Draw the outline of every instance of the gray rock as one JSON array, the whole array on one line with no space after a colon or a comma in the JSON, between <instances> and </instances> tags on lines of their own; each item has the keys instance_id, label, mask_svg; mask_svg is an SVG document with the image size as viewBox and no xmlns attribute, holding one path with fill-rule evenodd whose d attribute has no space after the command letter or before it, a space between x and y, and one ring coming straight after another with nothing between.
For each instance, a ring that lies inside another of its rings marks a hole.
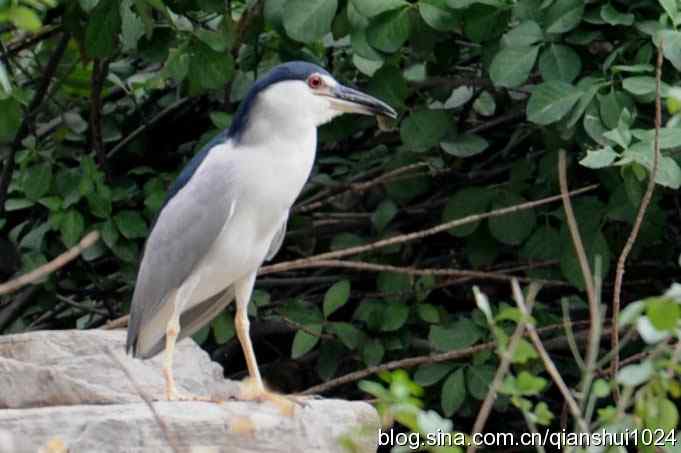
<instances>
[{"instance_id":1,"label":"gray rock","mask_svg":"<svg viewBox=\"0 0 681 453\"><path fill-rule=\"evenodd\" d=\"M341 446L341 439L351 439L359 452L375 452L378 418L373 408L366 403L335 400L310 400L305 406L297 407L293 416L284 415L274 406L268 403L229 401L221 403L151 401L155 414L141 396L140 391L150 400L162 399L164 384L161 371L161 356L145 361L132 359L123 352L125 332L91 330L38 332L0 337L0 452L61 452L53 446L62 443L69 453L90 452L183 452L206 453L304 452L337 453L346 452ZM177 344L174 369L179 391L227 400L238 393L238 383L223 379L221 367L215 363L189 338ZM45 448L52 439L53 449Z\"/></svg>"}]
</instances>

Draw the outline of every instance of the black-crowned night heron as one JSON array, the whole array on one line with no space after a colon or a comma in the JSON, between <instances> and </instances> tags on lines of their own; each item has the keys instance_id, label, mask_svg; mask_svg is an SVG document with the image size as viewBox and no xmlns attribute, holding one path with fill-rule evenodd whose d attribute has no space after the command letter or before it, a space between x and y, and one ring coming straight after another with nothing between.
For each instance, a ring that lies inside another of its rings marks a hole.
<instances>
[{"instance_id":1,"label":"black-crowned night heron","mask_svg":"<svg viewBox=\"0 0 681 453\"><path fill-rule=\"evenodd\" d=\"M263 385L250 339L247 310L258 268L277 253L283 241L290 209L309 176L315 156L317 143L317 127L345 112L396 117L396 112L384 102L338 83L325 69L306 62L291 62L277 66L253 85L236 112L229 130L221 133L192 159L173 184L147 241L133 296L127 338L127 350L136 357L150 358L165 349L164 372L167 399L195 399L177 393L172 372L172 358L176 341L197 332L236 298L235 329L243 350L252 383L248 398L261 400L273 398Z\"/></svg>"}]
</instances>

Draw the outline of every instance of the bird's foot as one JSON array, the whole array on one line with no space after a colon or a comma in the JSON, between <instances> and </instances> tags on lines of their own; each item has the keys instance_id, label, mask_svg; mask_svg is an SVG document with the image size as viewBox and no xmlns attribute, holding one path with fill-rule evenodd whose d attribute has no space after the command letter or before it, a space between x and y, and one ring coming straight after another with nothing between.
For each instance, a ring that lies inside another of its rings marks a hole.
<instances>
[{"instance_id":1,"label":"bird's foot","mask_svg":"<svg viewBox=\"0 0 681 453\"><path fill-rule=\"evenodd\" d=\"M296 406L303 407L307 405L306 401L309 397L294 395L283 395L267 390L263 385L258 383L252 379L248 378L240 384L240 393L237 399L244 401L249 401L268 402L274 405L282 415L289 416L293 416L295 411Z\"/></svg>"}]
</instances>

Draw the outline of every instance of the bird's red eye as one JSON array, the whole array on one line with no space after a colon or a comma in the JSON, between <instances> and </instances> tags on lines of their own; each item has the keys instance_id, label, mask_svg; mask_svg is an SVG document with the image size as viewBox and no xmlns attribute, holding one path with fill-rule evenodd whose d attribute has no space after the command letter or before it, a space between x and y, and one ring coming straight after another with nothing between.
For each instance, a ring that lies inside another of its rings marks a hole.
<instances>
[{"instance_id":1,"label":"bird's red eye","mask_svg":"<svg viewBox=\"0 0 681 453\"><path fill-rule=\"evenodd\" d=\"M308 83L309 87L313 89L317 89L321 87L323 83L323 82L320 76L316 74L312 74L308 79Z\"/></svg>"}]
</instances>

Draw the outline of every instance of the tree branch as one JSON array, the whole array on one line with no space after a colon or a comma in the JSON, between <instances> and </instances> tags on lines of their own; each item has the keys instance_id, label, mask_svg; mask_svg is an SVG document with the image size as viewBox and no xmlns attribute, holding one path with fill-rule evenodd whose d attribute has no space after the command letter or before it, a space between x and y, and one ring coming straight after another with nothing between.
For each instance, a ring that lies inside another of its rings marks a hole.
<instances>
[{"instance_id":1,"label":"tree branch","mask_svg":"<svg viewBox=\"0 0 681 453\"><path fill-rule=\"evenodd\" d=\"M612 361L611 372L613 376L617 373L619 366L619 332L618 321L621 303L621 292L627 259L634 245L653 195L660 157L661 100L661 84L663 57L663 44L661 41L658 48L656 70L655 126L653 163L646 191L641 201L633 227L617 262L612 308L613 327L611 339L611 349L615 351Z\"/></svg>"},{"instance_id":2,"label":"tree branch","mask_svg":"<svg viewBox=\"0 0 681 453\"><path fill-rule=\"evenodd\" d=\"M96 230L83 237L78 244L57 257L51 261L30 272L0 285L0 295L8 294L26 285L34 282L57 270L76 258L86 249L94 244L99 238L99 234Z\"/></svg>"},{"instance_id":3,"label":"tree branch","mask_svg":"<svg viewBox=\"0 0 681 453\"><path fill-rule=\"evenodd\" d=\"M555 202L561 199L561 194L492 211L485 213L472 215L448 222L443 223L431 228L397 236L363 245L320 254L310 257L279 263L261 268L259 274L266 273L278 272L294 268L307 267L309 263L324 260L330 260L372 251L385 247L396 244L409 242L446 231L452 228L490 218L505 215ZM573 196L593 190L598 185L591 185L570 192L569 195Z\"/></svg>"},{"instance_id":4,"label":"tree branch","mask_svg":"<svg viewBox=\"0 0 681 453\"><path fill-rule=\"evenodd\" d=\"M101 168L109 179L111 174L106 155L102 135L102 121L101 117L102 109L102 101L101 94L108 71L109 63L109 59L95 59L93 63L93 69L91 79L91 93L90 116L90 135L91 145L94 149Z\"/></svg>"},{"instance_id":5,"label":"tree branch","mask_svg":"<svg viewBox=\"0 0 681 453\"><path fill-rule=\"evenodd\" d=\"M40 83L28 107L21 124L16 133L0 175L0 216L4 213L6 199L9 186L15 167L15 156L21 146L22 141L29 130L30 125L37 110L43 101L47 93L60 61L63 56L70 38L70 34L66 31L62 36L53 53L49 60Z\"/></svg>"}]
</instances>

